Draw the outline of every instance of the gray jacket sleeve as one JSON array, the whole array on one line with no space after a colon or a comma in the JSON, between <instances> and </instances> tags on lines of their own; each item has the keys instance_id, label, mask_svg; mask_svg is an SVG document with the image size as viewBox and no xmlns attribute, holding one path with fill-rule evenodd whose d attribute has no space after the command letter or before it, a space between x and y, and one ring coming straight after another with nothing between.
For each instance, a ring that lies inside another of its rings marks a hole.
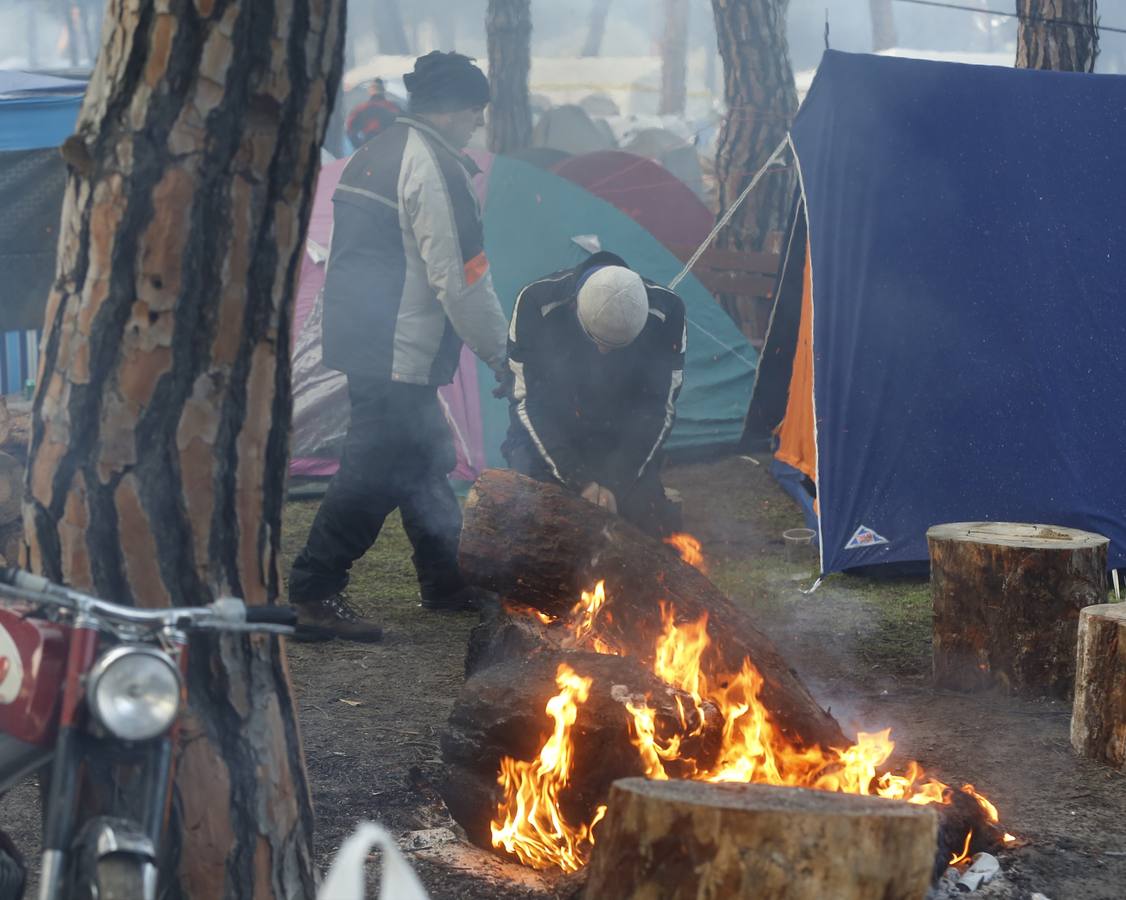
<instances>
[{"instance_id":1,"label":"gray jacket sleeve","mask_svg":"<svg viewBox=\"0 0 1126 900\"><path fill-rule=\"evenodd\" d=\"M429 282L455 331L474 353L496 372L505 368L507 323L495 292L484 251L483 230L478 206L468 174L456 164L444 171L434 153L421 139L417 139L422 146L412 157L413 165L403 185L403 199Z\"/></svg>"}]
</instances>

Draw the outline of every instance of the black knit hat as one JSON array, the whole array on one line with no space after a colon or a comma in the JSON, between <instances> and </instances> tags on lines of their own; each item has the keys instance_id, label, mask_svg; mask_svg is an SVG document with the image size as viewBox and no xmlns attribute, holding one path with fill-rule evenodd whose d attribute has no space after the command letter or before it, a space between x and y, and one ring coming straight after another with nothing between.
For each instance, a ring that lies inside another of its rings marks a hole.
<instances>
[{"instance_id":1,"label":"black knit hat","mask_svg":"<svg viewBox=\"0 0 1126 900\"><path fill-rule=\"evenodd\" d=\"M450 112L486 106L490 100L490 92L488 80L471 58L454 52L434 51L416 59L413 72L404 75L404 82L410 97L410 111L416 113L437 113Z\"/></svg>"}]
</instances>

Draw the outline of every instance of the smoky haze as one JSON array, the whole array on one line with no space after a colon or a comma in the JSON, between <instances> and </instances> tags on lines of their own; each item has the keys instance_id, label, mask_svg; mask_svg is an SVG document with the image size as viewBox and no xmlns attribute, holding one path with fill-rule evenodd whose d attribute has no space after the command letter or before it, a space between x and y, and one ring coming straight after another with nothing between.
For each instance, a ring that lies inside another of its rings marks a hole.
<instances>
[{"instance_id":1,"label":"smoky haze","mask_svg":"<svg viewBox=\"0 0 1126 900\"><path fill-rule=\"evenodd\" d=\"M47 4L40 0L0 0L0 68L88 68L100 39L100 23L104 6L99 0L74 0L71 26L58 11L62 4ZM1016 20L959 10L924 7L892 0L897 47L926 52L992 53L1015 57ZM788 34L795 71L814 69L825 44L826 17L829 25L829 45L836 49L864 53L873 49L869 0L790 0ZM409 54L452 48L482 58L486 55L485 28L486 0L397 0ZM602 0L532 0L534 56L578 56L586 40L592 8ZM650 56L659 53L663 0L610 0L602 51L605 56ZM354 0L348 4L348 66L360 65L379 52L376 9L394 0ZM702 53L714 49L711 4L706 0L691 0L690 45ZM1097 72L1126 74L1126 35L1103 31ZM1126 28L1126 5L1105 1L1100 5L1103 25ZM1013 0L957 0L961 4L1011 13Z\"/></svg>"}]
</instances>

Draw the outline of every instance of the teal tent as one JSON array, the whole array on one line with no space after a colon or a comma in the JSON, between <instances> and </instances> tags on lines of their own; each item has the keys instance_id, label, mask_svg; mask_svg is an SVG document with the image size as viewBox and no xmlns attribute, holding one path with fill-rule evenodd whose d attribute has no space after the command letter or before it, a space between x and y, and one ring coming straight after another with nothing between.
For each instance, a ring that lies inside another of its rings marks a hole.
<instances>
[{"instance_id":1,"label":"teal tent","mask_svg":"<svg viewBox=\"0 0 1126 900\"><path fill-rule=\"evenodd\" d=\"M650 279L666 284L681 270L683 264L635 220L576 184L527 163L501 156L495 159L490 172L484 218L486 247L497 292L508 315L522 286L546 274L578 264L594 245L622 256L630 266ZM757 353L709 293L695 278L689 276L676 289L685 302L688 319L688 347L684 386L678 407L678 418L667 445L669 452L684 455L734 447L740 440L758 358ZM488 465L504 465L499 449L508 425L507 406L491 397L492 375L483 369L479 373L484 449Z\"/></svg>"}]
</instances>

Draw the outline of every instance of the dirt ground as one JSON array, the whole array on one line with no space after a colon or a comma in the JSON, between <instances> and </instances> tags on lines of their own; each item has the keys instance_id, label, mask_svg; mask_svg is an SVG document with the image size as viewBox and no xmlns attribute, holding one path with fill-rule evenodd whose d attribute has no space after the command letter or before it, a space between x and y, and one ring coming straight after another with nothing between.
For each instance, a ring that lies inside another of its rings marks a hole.
<instances>
[{"instance_id":1,"label":"dirt ground","mask_svg":"<svg viewBox=\"0 0 1126 900\"><path fill-rule=\"evenodd\" d=\"M997 803L1006 827L1028 843L1001 856L1010 888L990 895L1028 900L1035 891L1055 900L1122 900L1126 895L1126 777L1073 756L1068 743L1068 705L939 692L930 687L930 604L925 580L876 581L835 575L813 595L802 595L815 563L802 568L786 561L780 532L802 524L796 508L767 475L766 468L742 457L667 470L665 482L683 493L686 527L702 540L714 581L755 618L848 731L892 727L898 753L915 758L933 775L953 784L971 783ZM359 820L377 820L398 836L452 825L433 787L442 772L437 738L462 683L464 654L474 614L437 616L420 610L407 541L397 520L392 520L370 554L357 565L350 592L356 605L384 624L388 634L381 645L291 645L289 650L317 816L317 857L324 867ZM545 900L556 893L524 884L500 886L475 866L438 865L413 852L411 858L434 900ZM30 850L37 814L34 790L25 786L0 803L0 820ZM283 538L286 564L304 541L317 501L294 501L287 506ZM371 865L369 896L375 897L376 865Z\"/></svg>"},{"instance_id":2,"label":"dirt ground","mask_svg":"<svg viewBox=\"0 0 1126 900\"><path fill-rule=\"evenodd\" d=\"M755 617L847 730L892 727L898 751L917 759L938 778L957 785L969 781L997 803L1007 828L1029 844L1002 855L1012 897L1026 898L1037 891L1054 900L1121 900L1126 894L1126 777L1074 757L1068 742L1068 705L936 692L930 685L930 603L925 580L876 581L844 576L831 577L811 596L798 591L812 580L786 561L781 531L802 525L798 511L761 466L740 458L667 470L666 483L682 492L687 529L702 539L715 582ZM292 646L291 657L318 817L317 854L325 862L359 819L374 819L401 834L450 824L432 787L441 772L437 735L461 685L466 640L474 615L436 616L419 610L407 543L398 523L390 523L375 550L357 568L351 591L355 601L386 625L389 634L382 646ZM548 893L516 887L501 892L495 882L413 859L434 900L547 897ZM317 504L290 503L284 535L287 556L298 549Z\"/></svg>"}]
</instances>

